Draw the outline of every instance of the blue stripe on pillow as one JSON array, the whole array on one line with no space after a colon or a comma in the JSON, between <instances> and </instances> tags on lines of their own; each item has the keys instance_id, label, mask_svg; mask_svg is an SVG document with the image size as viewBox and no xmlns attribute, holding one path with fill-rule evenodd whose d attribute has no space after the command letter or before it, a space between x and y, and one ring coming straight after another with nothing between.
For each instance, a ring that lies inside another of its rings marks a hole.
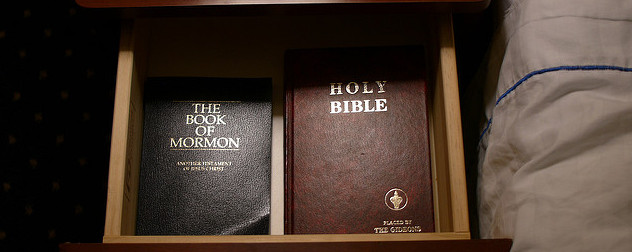
<instances>
[{"instance_id":1,"label":"blue stripe on pillow","mask_svg":"<svg viewBox=\"0 0 632 252\"><path fill-rule=\"evenodd\" d=\"M527 80L534 76L546 73L558 71L583 71L606 70L628 72L632 72L632 68L620 67L616 66L598 65L586 65L584 66L561 66L543 69L534 71L529 73L522 78L500 96L495 103L496 107L509 93L513 92L516 88L522 84ZM493 117L489 119L485 128L482 132L479 138L479 143L487 132L491 126Z\"/></svg>"}]
</instances>

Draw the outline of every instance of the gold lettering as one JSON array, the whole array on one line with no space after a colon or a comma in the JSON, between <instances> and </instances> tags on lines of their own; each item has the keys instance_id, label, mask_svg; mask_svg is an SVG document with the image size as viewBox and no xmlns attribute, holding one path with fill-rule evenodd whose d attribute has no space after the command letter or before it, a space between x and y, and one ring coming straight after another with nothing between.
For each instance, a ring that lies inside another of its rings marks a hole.
<instances>
[{"instance_id":1,"label":"gold lettering","mask_svg":"<svg viewBox=\"0 0 632 252\"><path fill-rule=\"evenodd\" d=\"M177 161L175 165L183 167L180 170L187 171L208 171L219 172L224 171L226 167L232 165L232 161Z\"/></svg>"},{"instance_id":2,"label":"gold lettering","mask_svg":"<svg viewBox=\"0 0 632 252\"><path fill-rule=\"evenodd\" d=\"M356 100L334 101L330 101L330 114L347 113L370 112L384 112L388 110L387 101L384 97L379 99L369 100ZM337 82L330 82L330 96L343 94L343 90L350 95L356 95L361 89L357 81L350 81L343 87L343 83ZM374 94L374 89L369 86L369 81L362 81L362 94ZM378 89L376 94L386 93L385 86L387 81L374 81ZM187 117L187 123L191 122L198 124L206 122L208 125L208 121L199 121L202 120L195 117L191 118Z\"/></svg>"},{"instance_id":3,"label":"gold lettering","mask_svg":"<svg viewBox=\"0 0 632 252\"><path fill-rule=\"evenodd\" d=\"M379 89L378 92L379 93L383 93L387 91L384 90L384 86L385 86L387 81L376 81L376 85L377 84Z\"/></svg>"},{"instance_id":4,"label":"gold lettering","mask_svg":"<svg viewBox=\"0 0 632 252\"><path fill-rule=\"evenodd\" d=\"M362 103L362 101L357 100L353 100L352 102L351 100L352 106L351 113L355 113L364 111L363 110Z\"/></svg>"},{"instance_id":5,"label":"gold lettering","mask_svg":"<svg viewBox=\"0 0 632 252\"><path fill-rule=\"evenodd\" d=\"M376 234L379 233L387 233L389 232L388 227L377 227L375 228L374 229Z\"/></svg>"},{"instance_id":6,"label":"gold lettering","mask_svg":"<svg viewBox=\"0 0 632 252\"><path fill-rule=\"evenodd\" d=\"M362 82L363 84L364 89L363 92L365 94L369 94L373 93L373 89L368 90L368 86L369 82Z\"/></svg>"},{"instance_id":7,"label":"gold lettering","mask_svg":"<svg viewBox=\"0 0 632 252\"><path fill-rule=\"evenodd\" d=\"M342 93L342 83L330 83L331 86L331 90L330 95L341 95Z\"/></svg>"},{"instance_id":8,"label":"gold lettering","mask_svg":"<svg viewBox=\"0 0 632 252\"><path fill-rule=\"evenodd\" d=\"M222 104L216 103L211 103L207 104L199 103L193 103L192 106L194 106L194 112L197 113L220 113L220 105Z\"/></svg>"},{"instance_id":9,"label":"gold lettering","mask_svg":"<svg viewBox=\"0 0 632 252\"><path fill-rule=\"evenodd\" d=\"M412 220L385 220L384 222L383 220L383 225L386 226L390 226L403 225L412 223ZM411 223L408 223L409 222Z\"/></svg>"},{"instance_id":10,"label":"gold lettering","mask_svg":"<svg viewBox=\"0 0 632 252\"><path fill-rule=\"evenodd\" d=\"M360 91L360 86L356 81L351 81L346 84L344 90L349 94L354 95ZM343 91L342 84L344 83L336 82L330 82L330 96L337 95L343 95L342 89ZM386 93L385 86L387 81L375 81L376 86L377 84L378 89L377 94ZM362 84L363 88L362 93L365 94L373 94L374 92L372 88L369 88L369 81L363 81ZM196 113L198 113L198 106L196 106ZM202 104L202 112L205 110Z\"/></svg>"},{"instance_id":11,"label":"gold lettering","mask_svg":"<svg viewBox=\"0 0 632 252\"><path fill-rule=\"evenodd\" d=\"M346 85L346 89L347 93L352 94L352 95L357 93L359 89L359 87L357 83L355 82L351 82ZM351 87L353 87L353 91L351 91Z\"/></svg>"},{"instance_id":12,"label":"gold lettering","mask_svg":"<svg viewBox=\"0 0 632 252\"><path fill-rule=\"evenodd\" d=\"M338 113L342 112L341 102L337 101L331 101L331 108L330 113Z\"/></svg>"},{"instance_id":13,"label":"gold lettering","mask_svg":"<svg viewBox=\"0 0 632 252\"><path fill-rule=\"evenodd\" d=\"M422 232L422 230L420 226L399 226L395 227L392 227L388 230L392 233L418 233Z\"/></svg>"},{"instance_id":14,"label":"gold lettering","mask_svg":"<svg viewBox=\"0 0 632 252\"><path fill-rule=\"evenodd\" d=\"M373 112L384 112L388 110L387 101L386 99L377 99L373 100L360 100L338 101L330 101L330 114L345 113Z\"/></svg>"},{"instance_id":15,"label":"gold lettering","mask_svg":"<svg viewBox=\"0 0 632 252\"><path fill-rule=\"evenodd\" d=\"M373 112L375 111L375 107L371 107L370 104L370 100L364 100L364 112Z\"/></svg>"},{"instance_id":16,"label":"gold lettering","mask_svg":"<svg viewBox=\"0 0 632 252\"><path fill-rule=\"evenodd\" d=\"M174 149L179 148L202 148L204 147L209 148L232 149L240 149L240 138L214 137L215 138L197 137L189 137L181 138L183 137L176 139L170 137L170 148Z\"/></svg>"},{"instance_id":17,"label":"gold lettering","mask_svg":"<svg viewBox=\"0 0 632 252\"><path fill-rule=\"evenodd\" d=\"M376 103L375 110L377 112L382 112L387 111L387 104L386 106L387 100L385 99L375 99L375 105Z\"/></svg>"}]
</instances>

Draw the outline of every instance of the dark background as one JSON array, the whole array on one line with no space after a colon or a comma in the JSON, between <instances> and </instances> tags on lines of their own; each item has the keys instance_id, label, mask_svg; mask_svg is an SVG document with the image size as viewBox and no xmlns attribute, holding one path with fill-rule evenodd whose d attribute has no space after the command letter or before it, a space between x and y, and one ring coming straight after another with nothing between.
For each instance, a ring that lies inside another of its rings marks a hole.
<instances>
[{"instance_id":1,"label":"dark background","mask_svg":"<svg viewBox=\"0 0 632 252\"><path fill-rule=\"evenodd\" d=\"M99 243L102 239L105 215L109 154L121 13L117 9L98 10L79 7L73 0L60 0L43 2L27 0L0 3L0 228L0 251L58 251L58 243ZM455 15L455 36L462 98L472 96L466 90L486 50L491 27L487 11L483 13ZM471 190L475 184L475 167L468 167L468 180ZM473 234L477 235L475 216L471 216ZM473 203L469 208L475 214Z\"/></svg>"},{"instance_id":2,"label":"dark background","mask_svg":"<svg viewBox=\"0 0 632 252\"><path fill-rule=\"evenodd\" d=\"M71 0L50 1L4 1L0 6L0 121L0 251L56 251L59 243L68 242L100 242L103 234L109 153L120 21L108 11L86 9L79 7Z\"/></svg>"}]
</instances>

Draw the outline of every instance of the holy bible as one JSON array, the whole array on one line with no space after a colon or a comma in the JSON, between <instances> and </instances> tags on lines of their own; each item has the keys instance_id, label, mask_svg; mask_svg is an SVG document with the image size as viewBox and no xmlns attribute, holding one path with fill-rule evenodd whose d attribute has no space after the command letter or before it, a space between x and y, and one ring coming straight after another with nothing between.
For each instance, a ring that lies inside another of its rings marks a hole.
<instances>
[{"instance_id":1,"label":"holy bible","mask_svg":"<svg viewBox=\"0 0 632 252\"><path fill-rule=\"evenodd\" d=\"M402 46L396 47L341 48L293 50L287 51L285 60L286 78L286 185L285 232L289 234L351 233L413 233L434 231L434 215L427 107L428 96L426 59L423 46Z\"/></svg>"},{"instance_id":2,"label":"holy bible","mask_svg":"<svg viewBox=\"0 0 632 252\"><path fill-rule=\"evenodd\" d=\"M136 229L136 235L224 235L269 234L271 149L271 78L213 78L191 77L162 77L147 79L144 88L144 116L141 165L140 169Z\"/></svg>"}]
</instances>

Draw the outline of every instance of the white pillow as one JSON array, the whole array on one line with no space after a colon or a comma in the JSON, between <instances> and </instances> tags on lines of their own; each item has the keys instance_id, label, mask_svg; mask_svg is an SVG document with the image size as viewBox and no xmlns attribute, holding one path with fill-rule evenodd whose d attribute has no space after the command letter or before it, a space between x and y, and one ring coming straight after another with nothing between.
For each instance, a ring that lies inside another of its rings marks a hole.
<instances>
[{"instance_id":1,"label":"white pillow","mask_svg":"<svg viewBox=\"0 0 632 252\"><path fill-rule=\"evenodd\" d=\"M514 238L513 251L632 251L632 0L514 0L505 2L506 8L492 47L485 86L485 113L488 123L483 126L479 148L478 212L481 238Z\"/></svg>"}]
</instances>

